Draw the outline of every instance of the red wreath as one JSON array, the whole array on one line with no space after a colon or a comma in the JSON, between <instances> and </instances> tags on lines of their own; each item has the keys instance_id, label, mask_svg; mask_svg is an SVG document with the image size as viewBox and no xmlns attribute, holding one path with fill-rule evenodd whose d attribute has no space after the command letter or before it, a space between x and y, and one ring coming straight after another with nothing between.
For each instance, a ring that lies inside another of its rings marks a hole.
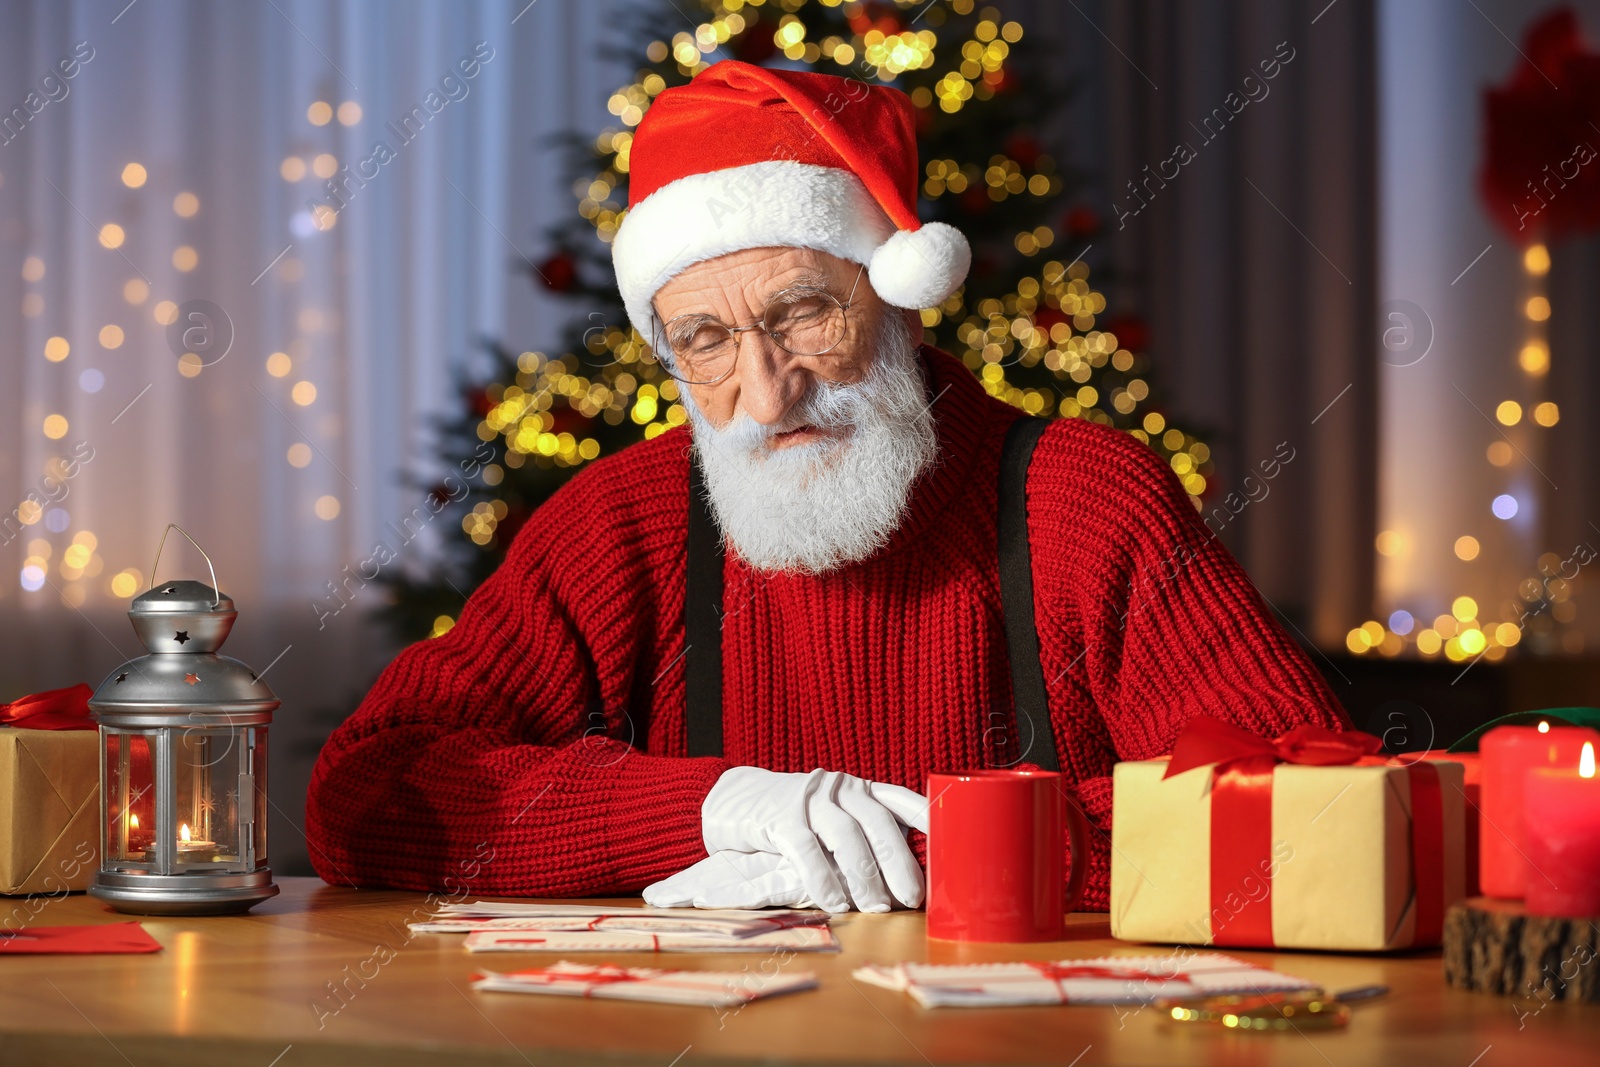
<instances>
[{"instance_id":1,"label":"red wreath","mask_svg":"<svg viewBox=\"0 0 1600 1067\"><path fill-rule=\"evenodd\" d=\"M1529 26L1521 50L1525 57L1504 85L1484 92L1484 161L1478 185L1490 216L1519 243L1528 244L1600 229L1600 56L1583 41L1575 12L1562 6Z\"/></svg>"}]
</instances>

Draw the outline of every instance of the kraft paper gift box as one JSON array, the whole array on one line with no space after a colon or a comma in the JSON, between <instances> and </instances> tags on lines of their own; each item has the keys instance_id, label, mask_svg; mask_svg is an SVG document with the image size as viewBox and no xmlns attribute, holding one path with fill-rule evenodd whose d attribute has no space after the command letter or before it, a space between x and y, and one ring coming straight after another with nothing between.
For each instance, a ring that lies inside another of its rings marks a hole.
<instances>
[{"instance_id":1,"label":"kraft paper gift box","mask_svg":"<svg viewBox=\"0 0 1600 1067\"><path fill-rule=\"evenodd\" d=\"M40 694L0 706L0 722L17 725L0 725L0 895L55 894L86 889L98 865L100 734L87 717L88 686L82 685Z\"/></svg>"},{"instance_id":2,"label":"kraft paper gift box","mask_svg":"<svg viewBox=\"0 0 1600 1067\"><path fill-rule=\"evenodd\" d=\"M1369 735L1302 726L1278 739L1263 739L1213 719L1196 719L1180 739L1171 759L1119 763L1114 769L1110 928L1117 939L1226 946L1356 951L1380 951L1438 944L1445 909L1462 898L1465 879L1463 769L1460 763L1386 759L1372 755L1380 743ZM1185 742L1197 739L1206 761L1184 758Z\"/></svg>"}]
</instances>

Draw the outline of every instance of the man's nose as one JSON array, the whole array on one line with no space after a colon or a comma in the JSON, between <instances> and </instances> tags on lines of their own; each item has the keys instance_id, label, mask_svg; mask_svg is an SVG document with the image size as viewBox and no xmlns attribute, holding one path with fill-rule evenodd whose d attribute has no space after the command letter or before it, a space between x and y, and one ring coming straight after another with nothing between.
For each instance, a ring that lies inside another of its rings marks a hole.
<instances>
[{"instance_id":1,"label":"man's nose","mask_svg":"<svg viewBox=\"0 0 1600 1067\"><path fill-rule=\"evenodd\" d=\"M740 407L754 420L764 425L776 425L805 392L804 370L763 331L756 329L737 335L740 346L738 383Z\"/></svg>"}]
</instances>

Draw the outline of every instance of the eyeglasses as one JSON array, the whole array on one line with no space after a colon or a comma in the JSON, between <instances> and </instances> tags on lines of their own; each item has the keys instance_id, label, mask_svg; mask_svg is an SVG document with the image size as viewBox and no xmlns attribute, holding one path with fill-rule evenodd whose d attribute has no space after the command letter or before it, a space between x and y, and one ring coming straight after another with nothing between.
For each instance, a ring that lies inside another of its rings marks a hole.
<instances>
[{"instance_id":1,"label":"eyeglasses","mask_svg":"<svg viewBox=\"0 0 1600 1067\"><path fill-rule=\"evenodd\" d=\"M668 348L672 358L662 363L674 378L687 384L702 385L718 384L732 372L737 361L739 342L736 334L760 329L782 350L792 355L807 357L823 355L833 351L846 335L848 313L865 267L864 263L844 302L823 289L803 285L784 290L771 296L759 321L746 325L730 327L707 314L684 314L653 327L652 348L659 356Z\"/></svg>"}]
</instances>

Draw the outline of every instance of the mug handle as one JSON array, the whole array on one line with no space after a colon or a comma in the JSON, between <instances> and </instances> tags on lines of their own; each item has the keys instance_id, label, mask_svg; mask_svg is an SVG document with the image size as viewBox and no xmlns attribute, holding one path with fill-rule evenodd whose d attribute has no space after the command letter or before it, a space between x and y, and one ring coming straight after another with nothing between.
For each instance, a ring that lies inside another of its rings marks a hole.
<instances>
[{"instance_id":1,"label":"mug handle","mask_svg":"<svg viewBox=\"0 0 1600 1067\"><path fill-rule=\"evenodd\" d=\"M1088 820L1075 794L1069 790L1064 790L1069 851L1069 867L1064 902L1064 913L1070 913L1077 910L1085 890L1089 864L1088 847Z\"/></svg>"}]
</instances>

